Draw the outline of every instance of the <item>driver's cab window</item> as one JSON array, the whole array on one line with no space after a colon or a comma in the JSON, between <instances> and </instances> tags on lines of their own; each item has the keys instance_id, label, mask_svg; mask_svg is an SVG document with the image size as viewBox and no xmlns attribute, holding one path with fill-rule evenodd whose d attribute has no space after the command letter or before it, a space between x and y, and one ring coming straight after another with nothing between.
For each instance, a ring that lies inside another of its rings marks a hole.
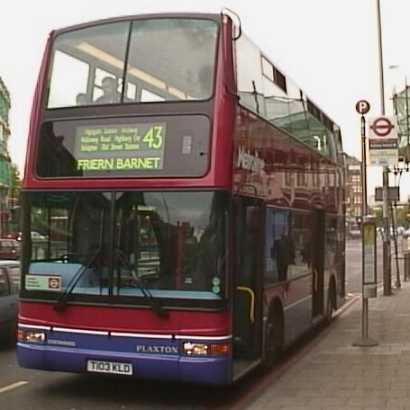
<instances>
[{"instance_id":1,"label":"driver's cab window","mask_svg":"<svg viewBox=\"0 0 410 410\"><path fill-rule=\"evenodd\" d=\"M9 269L10 290L11 295L12 294L18 294L20 289L20 278L21 274L20 272L20 268L15 267Z\"/></svg>"},{"instance_id":2,"label":"driver's cab window","mask_svg":"<svg viewBox=\"0 0 410 410\"><path fill-rule=\"evenodd\" d=\"M160 222L157 214L146 206L141 204L128 202L126 206L121 206L119 209L118 220L120 228L117 233L118 252L120 253L121 262L125 268L130 269L138 278L158 278L160 269L160 256L158 239Z\"/></svg>"},{"instance_id":3,"label":"driver's cab window","mask_svg":"<svg viewBox=\"0 0 410 410\"><path fill-rule=\"evenodd\" d=\"M109 249L107 244L110 223L109 216L110 193L65 193L46 194L40 193L32 195L32 205L30 213L30 229L42 233L41 238L31 238L25 242L26 250L31 256L31 262L28 268L29 275L58 277L59 282L58 290L65 290L73 278L80 274L78 282L72 293L91 294L107 294L109 283ZM45 290L50 290L47 286Z\"/></svg>"}]
</instances>

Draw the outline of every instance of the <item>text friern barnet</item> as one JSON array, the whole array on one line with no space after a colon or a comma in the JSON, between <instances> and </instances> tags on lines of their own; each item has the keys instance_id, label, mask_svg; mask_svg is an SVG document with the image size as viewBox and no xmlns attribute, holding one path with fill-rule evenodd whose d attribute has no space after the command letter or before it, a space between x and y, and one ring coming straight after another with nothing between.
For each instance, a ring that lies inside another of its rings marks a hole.
<instances>
[{"instance_id":1,"label":"text friern barnet","mask_svg":"<svg viewBox=\"0 0 410 410\"><path fill-rule=\"evenodd\" d=\"M127 170L150 169L161 169L161 157L133 157L129 158L105 158L83 159L77 159L77 170L92 171L119 170Z\"/></svg>"}]
</instances>

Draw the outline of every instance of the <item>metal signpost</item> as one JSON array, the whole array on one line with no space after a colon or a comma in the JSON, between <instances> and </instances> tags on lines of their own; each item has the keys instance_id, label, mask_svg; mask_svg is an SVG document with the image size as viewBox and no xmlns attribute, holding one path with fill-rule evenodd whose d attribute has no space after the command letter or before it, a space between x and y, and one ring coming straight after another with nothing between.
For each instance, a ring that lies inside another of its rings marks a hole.
<instances>
[{"instance_id":1,"label":"metal signpost","mask_svg":"<svg viewBox=\"0 0 410 410\"><path fill-rule=\"evenodd\" d=\"M384 233L383 238L383 292L384 296L389 296L392 294L391 287L391 248L390 239L389 216L389 202L388 198L389 176L389 166L383 166L383 189L384 193L383 212ZM382 28L380 0L376 0L378 44L379 64L380 95L380 107L382 116L386 115L385 114L384 78L383 61L382 32Z\"/></svg>"},{"instance_id":2,"label":"metal signpost","mask_svg":"<svg viewBox=\"0 0 410 410\"><path fill-rule=\"evenodd\" d=\"M399 202L400 198L400 193L399 186L389 186L388 189L388 198L390 202ZM375 201L378 202L382 202L384 201L383 192L383 187L375 187Z\"/></svg>"},{"instance_id":3,"label":"metal signpost","mask_svg":"<svg viewBox=\"0 0 410 410\"><path fill-rule=\"evenodd\" d=\"M383 166L383 216L384 224L383 247L383 275L384 295L388 296L392 294L391 283L391 245L389 215L390 211L389 190L389 168L393 168L398 163L398 138L397 127L393 118L384 116L380 116L370 121L369 134L369 150L370 164Z\"/></svg>"},{"instance_id":4,"label":"metal signpost","mask_svg":"<svg viewBox=\"0 0 410 410\"><path fill-rule=\"evenodd\" d=\"M352 344L353 346L366 347L376 346L379 343L368 337L368 298L377 296L376 259L376 230L375 223L367 218L368 209L367 208L367 175L366 164L367 160L366 155L366 123L364 115L368 113L370 109L370 104L365 100L360 100L356 105L356 110L361 116L361 139L362 155L361 168L362 190L362 282L362 333L360 338Z\"/></svg>"},{"instance_id":5,"label":"metal signpost","mask_svg":"<svg viewBox=\"0 0 410 410\"><path fill-rule=\"evenodd\" d=\"M369 145L369 165L376 165L386 167L394 167L398 161L398 140L397 129L394 118L381 116L370 121L369 133L369 137L368 141Z\"/></svg>"}]
</instances>

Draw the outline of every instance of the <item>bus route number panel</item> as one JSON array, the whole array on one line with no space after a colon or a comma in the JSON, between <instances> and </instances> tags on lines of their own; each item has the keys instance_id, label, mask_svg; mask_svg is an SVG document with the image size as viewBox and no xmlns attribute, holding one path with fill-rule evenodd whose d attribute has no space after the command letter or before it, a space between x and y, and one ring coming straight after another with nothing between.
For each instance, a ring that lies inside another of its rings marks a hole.
<instances>
[{"instance_id":1,"label":"bus route number panel","mask_svg":"<svg viewBox=\"0 0 410 410\"><path fill-rule=\"evenodd\" d=\"M178 116L167 116L79 119L44 121L40 132L36 163L37 175L42 178L81 178L88 177L97 178L136 177L200 177L206 174L209 164L210 123L209 118L203 115L182 115Z\"/></svg>"}]
</instances>

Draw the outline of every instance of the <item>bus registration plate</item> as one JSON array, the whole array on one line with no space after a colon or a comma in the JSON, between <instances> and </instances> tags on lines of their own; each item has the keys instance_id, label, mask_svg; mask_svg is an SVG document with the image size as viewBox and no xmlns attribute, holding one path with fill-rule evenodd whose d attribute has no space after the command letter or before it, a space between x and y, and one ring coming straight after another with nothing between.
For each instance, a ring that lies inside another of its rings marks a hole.
<instances>
[{"instance_id":1,"label":"bus registration plate","mask_svg":"<svg viewBox=\"0 0 410 410\"><path fill-rule=\"evenodd\" d=\"M104 373L124 375L132 375L133 371L132 364L106 361L88 360L87 363L87 371L90 372Z\"/></svg>"}]
</instances>

